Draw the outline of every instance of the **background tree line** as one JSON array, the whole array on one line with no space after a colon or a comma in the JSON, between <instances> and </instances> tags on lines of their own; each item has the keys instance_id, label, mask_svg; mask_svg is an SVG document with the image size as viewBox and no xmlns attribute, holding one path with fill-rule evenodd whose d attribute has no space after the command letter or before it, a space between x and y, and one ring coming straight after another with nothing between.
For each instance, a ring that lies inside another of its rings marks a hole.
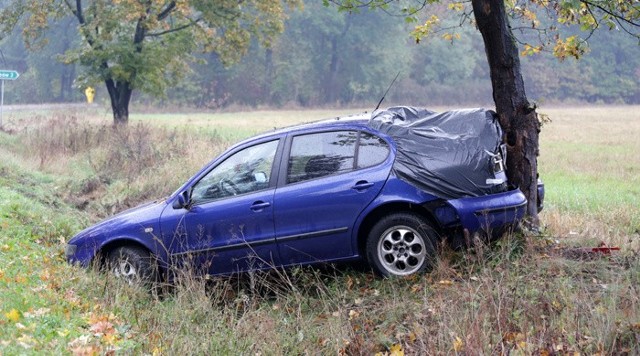
<instances>
[{"instance_id":1,"label":"background tree line","mask_svg":"<svg viewBox=\"0 0 640 356\"><path fill-rule=\"evenodd\" d=\"M215 52L196 55L177 86L167 90L165 96L157 97L138 92L134 94L134 102L147 104L215 109L232 105L281 107L285 106L374 105L398 71L402 74L388 97L389 101L425 105L482 105L491 103L491 84L480 34L469 26L454 30L456 34L444 33L417 44L408 34L414 25L404 23L403 18L390 16L381 11L340 12L317 1L306 0L303 8L291 11L282 34L267 45L252 41L248 53L236 64L227 67ZM595 32L589 40L590 51L578 62L572 59L560 61L549 52L521 58L528 96L535 101L546 103L571 102L639 104L640 100L640 49L636 38L619 35L616 30ZM61 18L52 22L42 50L28 51L21 36L21 27L15 28L12 35L0 40L1 67L21 71L20 79L6 86L6 103L76 102L84 100L84 84L77 80L84 69L76 64L64 64L62 54L80 41L72 18ZM97 85L98 99L108 102L108 95L102 85Z\"/></svg>"}]
</instances>

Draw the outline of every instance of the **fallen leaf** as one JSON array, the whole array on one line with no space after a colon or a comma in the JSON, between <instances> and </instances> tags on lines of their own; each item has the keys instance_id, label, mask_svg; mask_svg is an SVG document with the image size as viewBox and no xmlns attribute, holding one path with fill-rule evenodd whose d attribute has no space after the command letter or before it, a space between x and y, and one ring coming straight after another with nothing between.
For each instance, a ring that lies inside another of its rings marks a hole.
<instances>
[{"instance_id":1,"label":"fallen leaf","mask_svg":"<svg viewBox=\"0 0 640 356\"><path fill-rule=\"evenodd\" d=\"M358 311L354 310L350 310L349 313L349 320L351 320L356 318L361 314Z\"/></svg>"},{"instance_id":2,"label":"fallen leaf","mask_svg":"<svg viewBox=\"0 0 640 356\"><path fill-rule=\"evenodd\" d=\"M351 276L348 276L348 277L346 282L347 290L351 290L353 286L354 282Z\"/></svg>"},{"instance_id":3,"label":"fallen leaf","mask_svg":"<svg viewBox=\"0 0 640 356\"><path fill-rule=\"evenodd\" d=\"M112 323L108 321L99 321L91 325L90 329L89 329L92 333L97 334L101 334L105 335L109 334L113 334L115 331L114 327Z\"/></svg>"},{"instance_id":4,"label":"fallen leaf","mask_svg":"<svg viewBox=\"0 0 640 356\"><path fill-rule=\"evenodd\" d=\"M453 285L453 281L449 280L440 280L438 283L438 284L448 286Z\"/></svg>"},{"instance_id":5,"label":"fallen leaf","mask_svg":"<svg viewBox=\"0 0 640 356\"><path fill-rule=\"evenodd\" d=\"M519 341L517 344L518 349L522 349L521 350L526 348L527 347L527 343L524 341Z\"/></svg>"},{"instance_id":6,"label":"fallen leaf","mask_svg":"<svg viewBox=\"0 0 640 356\"><path fill-rule=\"evenodd\" d=\"M401 345L399 344L393 344L390 348L390 356L404 356L404 352Z\"/></svg>"},{"instance_id":7,"label":"fallen leaf","mask_svg":"<svg viewBox=\"0 0 640 356\"><path fill-rule=\"evenodd\" d=\"M40 308L36 310L29 312L25 312L24 315L27 318L31 318L43 316L49 313L51 309L47 308Z\"/></svg>"},{"instance_id":8,"label":"fallen leaf","mask_svg":"<svg viewBox=\"0 0 640 356\"><path fill-rule=\"evenodd\" d=\"M105 344L110 345L114 345L118 340L118 336L114 333L106 333L102 338L102 342Z\"/></svg>"},{"instance_id":9,"label":"fallen leaf","mask_svg":"<svg viewBox=\"0 0 640 356\"><path fill-rule=\"evenodd\" d=\"M517 332L508 332L504 335L503 340L507 342L514 343L519 342L524 340L524 334Z\"/></svg>"},{"instance_id":10,"label":"fallen leaf","mask_svg":"<svg viewBox=\"0 0 640 356\"><path fill-rule=\"evenodd\" d=\"M89 342L92 336L88 335L83 335L81 336L76 338L68 343L68 346L72 349L77 348L81 346L86 346Z\"/></svg>"},{"instance_id":11,"label":"fallen leaf","mask_svg":"<svg viewBox=\"0 0 640 356\"><path fill-rule=\"evenodd\" d=\"M71 349L72 354L75 356L91 356L98 355L99 353L99 349L94 345L89 345L87 346L81 346L74 348Z\"/></svg>"},{"instance_id":12,"label":"fallen leaf","mask_svg":"<svg viewBox=\"0 0 640 356\"><path fill-rule=\"evenodd\" d=\"M411 343L414 343L417 339L417 337L415 333L414 332L410 332L408 335L408 338Z\"/></svg>"},{"instance_id":13,"label":"fallen leaf","mask_svg":"<svg viewBox=\"0 0 640 356\"><path fill-rule=\"evenodd\" d=\"M5 317L13 322L17 322L20 318L20 314L18 310L14 309L12 309L12 310L6 313L5 312Z\"/></svg>"},{"instance_id":14,"label":"fallen leaf","mask_svg":"<svg viewBox=\"0 0 640 356\"><path fill-rule=\"evenodd\" d=\"M28 335L23 335L17 339L18 344L22 347L26 349L30 349L31 348L36 344L36 340L32 337Z\"/></svg>"},{"instance_id":15,"label":"fallen leaf","mask_svg":"<svg viewBox=\"0 0 640 356\"><path fill-rule=\"evenodd\" d=\"M455 352L459 352L463 350L464 348L464 343L462 339L460 337L456 336L453 341L453 349Z\"/></svg>"}]
</instances>

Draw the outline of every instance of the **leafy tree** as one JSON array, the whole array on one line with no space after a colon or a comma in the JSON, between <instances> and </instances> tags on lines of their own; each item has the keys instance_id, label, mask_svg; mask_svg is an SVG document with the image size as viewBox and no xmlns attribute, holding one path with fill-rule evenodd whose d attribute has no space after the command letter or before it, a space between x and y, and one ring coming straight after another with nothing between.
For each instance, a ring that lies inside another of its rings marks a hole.
<instances>
[{"instance_id":1,"label":"leafy tree","mask_svg":"<svg viewBox=\"0 0 640 356\"><path fill-rule=\"evenodd\" d=\"M589 35L601 27L623 31L633 36L640 37L640 1L610 0L471 0L470 8L467 1L422 0L410 1L382 0L324 0L325 5L337 3L341 10L357 11L361 8L377 8L406 16L407 21L418 21L419 15L431 9L432 13L422 25L416 26L413 35L418 42L424 37L443 31L443 37L451 39L456 37L456 33L448 33L449 29L440 27L441 21L438 15L446 1L448 10L457 14L461 25L473 18L473 22L481 34L490 71L494 101L501 125L504 129L509 158L507 163L510 182L519 187L528 199L528 211L532 228L538 226L537 207L537 158L539 150L538 140L540 125L535 109L526 97L519 56L519 43L523 54L534 54L545 49L552 50L555 55L562 59L569 57L579 58L586 51L586 42L575 35L560 38L559 27L578 26ZM537 13L546 13L558 23L547 27L542 27ZM522 38L515 36L514 28Z\"/></svg>"},{"instance_id":2,"label":"leafy tree","mask_svg":"<svg viewBox=\"0 0 640 356\"><path fill-rule=\"evenodd\" d=\"M304 10L293 13L287 22L285 31L267 48L253 43L247 55L238 63L228 68L223 68L218 58L207 58L207 66L197 65L193 67L198 76L191 79L201 81L203 93L210 98L198 102L224 105L230 101L244 105L281 105L292 104L304 106L346 104L365 101L373 106L395 74L389 74L389 68L408 73L412 58L406 26L377 11L364 11L358 14L340 13L325 7L318 0L305 1ZM398 42L399 37L406 39Z\"/></svg>"},{"instance_id":3,"label":"leafy tree","mask_svg":"<svg viewBox=\"0 0 640 356\"><path fill-rule=\"evenodd\" d=\"M128 123L129 104L134 90L160 95L183 74L188 70L188 63L195 51L216 52L224 63L234 63L246 52L252 36L257 37L262 43L269 45L275 35L282 31L286 7L297 5L298 0L173 0L9 0L0 10L0 34L7 34L22 20L25 41L30 48L38 48L50 23L73 17L77 22L77 29L82 39L82 44L65 52L65 63L79 63L86 69L78 79L82 83L104 82L110 97L115 124Z\"/></svg>"}]
</instances>

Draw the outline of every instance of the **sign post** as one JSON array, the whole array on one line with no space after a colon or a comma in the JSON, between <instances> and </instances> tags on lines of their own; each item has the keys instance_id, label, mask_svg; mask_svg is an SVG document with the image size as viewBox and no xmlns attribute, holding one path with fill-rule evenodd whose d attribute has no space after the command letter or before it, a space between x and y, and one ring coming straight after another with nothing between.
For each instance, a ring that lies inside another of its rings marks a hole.
<instances>
[{"instance_id":1,"label":"sign post","mask_svg":"<svg viewBox=\"0 0 640 356\"><path fill-rule=\"evenodd\" d=\"M4 127L3 126L3 115L4 95L4 84L5 80L15 80L19 77L19 73L17 71L11 70L0 70L0 83L1 81L0 88L0 128Z\"/></svg>"}]
</instances>

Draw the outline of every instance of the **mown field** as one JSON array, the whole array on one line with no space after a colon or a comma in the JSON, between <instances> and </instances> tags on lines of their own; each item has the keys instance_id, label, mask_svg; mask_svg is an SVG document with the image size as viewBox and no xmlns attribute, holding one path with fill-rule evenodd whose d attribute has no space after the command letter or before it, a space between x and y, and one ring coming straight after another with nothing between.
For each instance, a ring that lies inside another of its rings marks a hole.
<instances>
[{"instance_id":1,"label":"mown field","mask_svg":"<svg viewBox=\"0 0 640 356\"><path fill-rule=\"evenodd\" d=\"M541 217L544 229L541 236L509 236L491 245L479 244L464 253L444 248L432 273L405 279L381 280L359 267L301 268L266 274L251 274L231 279L202 280L185 273L161 299L93 270L86 271L65 264L63 257L63 244L79 230L119 210L169 194L189 176L232 142L256 132L300 122L346 114L354 111L265 111L217 114L134 114L127 130L112 130L109 112L93 108L34 110L5 113L5 131L0 133L0 355L27 354L65 354L92 355L113 353L165 355L184 354L466 354L561 355L590 354L640 354L640 107L582 107L541 109L553 120L545 124L541 135L540 173L548 192ZM621 249L609 256L578 253L576 248L598 246L601 242Z\"/></svg>"}]
</instances>

